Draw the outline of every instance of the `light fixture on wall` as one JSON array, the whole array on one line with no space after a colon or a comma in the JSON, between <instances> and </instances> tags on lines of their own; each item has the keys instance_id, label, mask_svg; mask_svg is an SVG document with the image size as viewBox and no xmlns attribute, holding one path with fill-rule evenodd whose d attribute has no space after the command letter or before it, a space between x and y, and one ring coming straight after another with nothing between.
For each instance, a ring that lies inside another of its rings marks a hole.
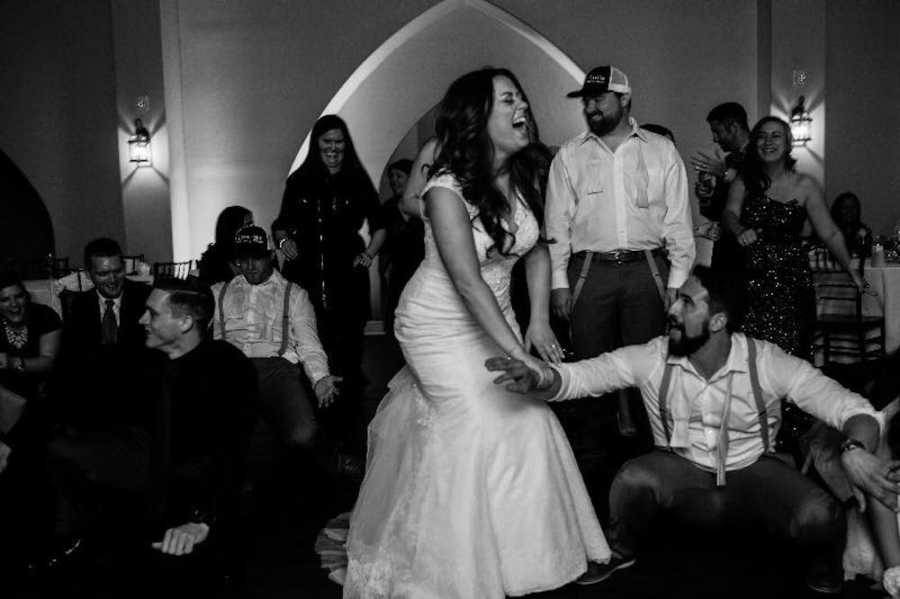
<instances>
[{"instance_id":1,"label":"light fixture on wall","mask_svg":"<svg viewBox=\"0 0 900 599\"><path fill-rule=\"evenodd\" d=\"M790 125L793 142L793 146L797 147L806 145L811 139L811 125L812 119L805 107L805 96L799 96L797 103L791 111L790 121Z\"/></svg>"},{"instance_id":2,"label":"light fixture on wall","mask_svg":"<svg viewBox=\"0 0 900 599\"><path fill-rule=\"evenodd\" d=\"M150 166L152 163L152 158L149 132L144 126L140 118L134 120L135 132L128 140L129 150L129 161L137 164L138 167L143 166Z\"/></svg>"}]
</instances>

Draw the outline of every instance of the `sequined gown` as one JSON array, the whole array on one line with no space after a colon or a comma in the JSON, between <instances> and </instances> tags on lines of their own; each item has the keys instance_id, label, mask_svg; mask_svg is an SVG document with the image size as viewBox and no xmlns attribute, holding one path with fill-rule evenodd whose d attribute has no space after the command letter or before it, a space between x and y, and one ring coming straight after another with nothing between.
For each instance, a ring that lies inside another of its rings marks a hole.
<instances>
[{"instance_id":1,"label":"sequined gown","mask_svg":"<svg viewBox=\"0 0 900 599\"><path fill-rule=\"evenodd\" d=\"M563 430L546 403L508 392L491 381L497 374L486 370L484 360L504 353L477 323L457 293L437 251L429 222L425 223L426 257L404 290L396 313L395 332L408 364L394 379L369 428L369 450L366 474L350 523L345 598L469 599L500 599L560 587L584 573L588 559L605 563L610 552ZM464 202L455 178L446 174L430 181L426 188L445 187L455 192L473 219L473 235L482 273L512 329L517 331L509 296L510 274L517 257L486 252L493 242L480 226L474 207ZM539 231L534 216L521 201L516 209L514 254L523 255L536 243Z\"/></svg>"},{"instance_id":2,"label":"sequined gown","mask_svg":"<svg viewBox=\"0 0 900 599\"><path fill-rule=\"evenodd\" d=\"M765 196L749 196L743 205L740 221L744 227L756 229L759 240L745 249L745 262L747 281L747 310L743 326L744 333L755 338L775 343L788 353L809 360L811 356L811 334L815 313L815 300L807 250L800 236L806 217L806 209L795 200L785 203L772 200Z\"/></svg>"}]
</instances>

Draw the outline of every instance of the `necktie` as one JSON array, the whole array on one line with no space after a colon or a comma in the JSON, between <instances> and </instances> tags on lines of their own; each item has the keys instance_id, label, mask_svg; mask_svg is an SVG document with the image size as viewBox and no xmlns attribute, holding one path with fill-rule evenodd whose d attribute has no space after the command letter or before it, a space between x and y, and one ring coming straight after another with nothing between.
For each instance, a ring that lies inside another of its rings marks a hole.
<instances>
[{"instance_id":1,"label":"necktie","mask_svg":"<svg viewBox=\"0 0 900 599\"><path fill-rule=\"evenodd\" d=\"M101 325L102 335L102 344L107 345L115 344L117 341L117 323L114 308L114 300L108 299L105 302L105 310L103 314Z\"/></svg>"}]
</instances>

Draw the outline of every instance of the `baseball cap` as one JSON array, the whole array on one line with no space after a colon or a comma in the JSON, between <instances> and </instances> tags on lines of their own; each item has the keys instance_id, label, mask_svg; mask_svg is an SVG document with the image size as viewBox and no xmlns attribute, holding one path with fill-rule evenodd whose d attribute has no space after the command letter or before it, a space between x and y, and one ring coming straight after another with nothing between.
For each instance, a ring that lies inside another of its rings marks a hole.
<instances>
[{"instance_id":1,"label":"baseball cap","mask_svg":"<svg viewBox=\"0 0 900 599\"><path fill-rule=\"evenodd\" d=\"M265 230L258 226L251 225L240 228L235 234L234 239L234 251L236 256L263 257L268 253L268 238Z\"/></svg>"},{"instance_id":2,"label":"baseball cap","mask_svg":"<svg viewBox=\"0 0 900 599\"><path fill-rule=\"evenodd\" d=\"M609 91L621 93L630 93L631 91L627 76L619 69L611 65L594 67L586 76L583 86L580 90L572 91L566 95L571 98L589 96L596 96Z\"/></svg>"}]
</instances>

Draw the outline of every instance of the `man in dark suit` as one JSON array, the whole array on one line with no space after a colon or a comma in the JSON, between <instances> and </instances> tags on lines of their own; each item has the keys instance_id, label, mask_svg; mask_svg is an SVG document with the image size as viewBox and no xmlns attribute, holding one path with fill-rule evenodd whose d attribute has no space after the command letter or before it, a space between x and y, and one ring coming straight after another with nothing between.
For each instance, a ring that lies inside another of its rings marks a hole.
<instances>
[{"instance_id":1,"label":"man in dark suit","mask_svg":"<svg viewBox=\"0 0 900 599\"><path fill-rule=\"evenodd\" d=\"M144 345L146 334L139 321L152 288L126 280L121 248L115 240L100 237L85 247L84 260L94 288L76 295L70 305L64 325L61 348L50 390L50 415L53 432L48 449L49 472L56 492L56 555L51 562L79 547L82 538L97 512L105 509L104 502L87 497L82 491L85 481L131 493L143 487L149 465L148 452L157 399L152 382L161 359Z\"/></svg>"},{"instance_id":2,"label":"man in dark suit","mask_svg":"<svg viewBox=\"0 0 900 599\"><path fill-rule=\"evenodd\" d=\"M121 248L116 241L108 238L98 238L86 245L84 252L84 265L95 288L78 293L72 302L69 319L66 323L64 343L76 352L95 351L101 346L115 345L120 348L141 348L144 344L145 332L138 322L144 310L144 304L151 291L150 286L126 280Z\"/></svg>"},{"instance_id":3,"label":"man in dark suit","mask_svg":"<svg viewBox=\"0 0 900 599\"><path fill-rule=\"evenodd\" d=\"M139 321L151 290L150 286L126 280L121 248L116 241L108 238L97 238L86 245L84 252L84 262L94 288L76 294L67 308L53 396L54 416L59 424L84 430L107 430L123 423L134 424L142 422L148 414L137 401L123 402L120 391L140 377L138 370L144 367L144 357L148 350L144 347L145 333ZM91 380L102 372L103 385L97 385ZM89 385L76 395L72 392L83 385Z\"/></svg>"}]
</instances>

